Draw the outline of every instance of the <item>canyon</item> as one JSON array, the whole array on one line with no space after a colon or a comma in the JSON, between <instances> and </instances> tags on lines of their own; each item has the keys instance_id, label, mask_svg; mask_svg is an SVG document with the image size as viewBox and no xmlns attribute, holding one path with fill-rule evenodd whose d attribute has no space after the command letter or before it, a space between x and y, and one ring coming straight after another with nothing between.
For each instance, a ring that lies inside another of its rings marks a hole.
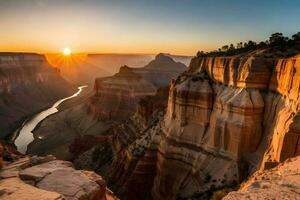
<instances>
[{"instance_id":1,"label":"canyon","mask_svg":"<svg viewBox=\"0 0 300 200\"><path fill-rule=\"evenodd\" d=\"M170 199L183 198L206 199L218 190L235 187L250 175L259 170L268 170L289 158L299 156L298 114L299 110L299 55L288 56L266 50L258 50L239 55L223 57L196 57L192 60L188 70L180 75L171 83L166 111L152 108L157 106L150 106L152 112L148 112L149 104L156 104L149 99L141 102L134 116L122 124L112 127L110 131L110 147L100 144L82 155L86 161L91 154L95 160L95 154L110 148L114 154L111 162L109 174L106 178L113 191L124 199L143 199L151 196L155 199ZM87 166L93 169L99 169L100 173L108 173L99 166ZM98 165L105 166L103 159Z\"/></svg>"},{"instance_id":2,"label":"canyon","mask_svg":"<svg viewBox=\"0 0 300 200\"><path fill-rule=\"evenodd\" d=\"M28 147L28 153L39 155L38 160L48 158L47 154L52 154L59 159L71 161L76 169L81 169L79 177L93 177L92 181L96 181L102 191L101 195L112 195L106 198L137 199L208 199L212 198L237 199L279 198L299 199L299 177L300 136L299 131L300 91L300 57L298 51L289 54L269 49L261 49L230 56L197 56L192 59L188 68L163 54L158 54L153 61L141 68L132 68L125 65L114 76L97 78L92 88L80 97L62 104L59 112L50 116L40 123L34 133L36 138L40 137L44 139L34 140ZM43 173L47 173L48 167L70 171L71 176L77 173L68 161L59 161L52 157L49 160L23 169L14 176L15 180L5 177L5 181L27 182L38 188L46 190L51 183L41 183L36 180L36 172L43 168ZM64 194L54 190L56 197ZM104 178L92 173L85 170L93 171ZM109 192L105 185L115 193Z\"/></svg>"},{"instance_id":3,"label":"canyon","mask_svg":"<svg viewBox=\"0 0 300 200\"><path fill-rule=\"evenodd\" d=\"M68 150L72 147L72 143L81 138L85 139L90 137L99 136L103 137L101 140L107 141L111 127L127 119L134 114L139 101L146 96L151 96L155 95L158 88L167 87L170 81L188 68L184 64L175 61L167 55L162 54L158 54L153 61L149 62L146 66L139 68L133 68L126 66L122 66L116 74L110 77L96 78L92 93L87 92L86 96L78 99L70 106L66 105L60 112L51 116L44 120L34 132L35 138L42 137L42 140L38 139L34 140L28 147L28 153L38 155L52 154L61 159L65 159L69 160L80 155L72 153Z\"/></svg>"},{"instance_id":4,"label":"canyon","mask_svg":"<svg viewBox=\"0 0 300 200\"><path fill-rule=\"evenodd\" d=\"M0 53L0 122L1 120L0 129L0 138L2 139L9 136L17 127L21 125L24 120L31 115L48 107L60 98L71 95L77 88L70 84L62 78L58 69L51 67L43 55L28 53Z\"/></svg>"}]
</instances>

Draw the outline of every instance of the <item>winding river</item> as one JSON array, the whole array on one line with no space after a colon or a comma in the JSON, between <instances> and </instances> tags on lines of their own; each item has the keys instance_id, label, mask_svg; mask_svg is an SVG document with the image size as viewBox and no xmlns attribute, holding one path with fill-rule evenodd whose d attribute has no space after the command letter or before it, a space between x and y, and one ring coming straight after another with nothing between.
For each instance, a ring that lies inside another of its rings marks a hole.
<instances>
[{"instance_id":1,"label":"winding river","mask_svg":"<svg viewBox=\"0 0 300 200\"><path fill-rule=\"evenodd\" d=\"M33 134L32 132L39 123L43 120L50 115L55 113L59 111L58 110L57 107L63 102L72 98L76 97L82 92L83 88L88 87L86 86L79 86L77 92L71 96L58 100L57 102L53 104L53 106L35 115L34 117L27 121L25 121L20 130L18 136L14 142L19 152L23 153L25 154L27 150L27 146L34 140Z\"/></svg>"}]
</instances>

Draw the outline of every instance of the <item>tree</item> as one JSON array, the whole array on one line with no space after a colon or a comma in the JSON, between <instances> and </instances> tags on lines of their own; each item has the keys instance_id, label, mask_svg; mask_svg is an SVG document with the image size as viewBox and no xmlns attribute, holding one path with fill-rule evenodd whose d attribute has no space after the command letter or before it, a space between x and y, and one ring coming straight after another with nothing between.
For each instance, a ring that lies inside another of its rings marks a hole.
<instances>
[{"instance_id":1,"label":"tree","mask_svg":"<svg viewBox=\"0 0 300 200\"><path fill-rule=\"evenodd\" d=\"M230 44L229 49L231 51L235 50L235 48L233 44Z\"/></svg>"},{"instance_id":2,"label":"tree","mask_svg":"<svg viewBox=\"0 0 300 200\"><path fill-rule=\"evenodd\" d=\"M197 53L197 57L201 57L205 55L204 51L198 51Z\"/></svg>"},{"instance_id":3,"label":"tree","mask_svg":"<svg viewBox=\"0 0 300 200\"><path fill-rule=\"evenodd\" d=\"M239 49L243 48L243 42L239 42L239 44L238 42L236 48Z\"/></svg>"},{"instance_id":4,"label":"tree","mask_svg":"<svg viewBox=\"0 0 300 200\"><path fill-rule=\"evenodd\" d=\"M222 51L226 51L224 52L228 51L229 47L228 45L224 45L223 47L222 45L222 49L221 47Z\"/></svg>"},{"instance_id":5,"label":"tree","mask_svg":"<svg viewBox=\"0 0 300 200\"><path fill-rule=\"evenodd\" d=\"M264 48L268 46L267 43L262 41L263 42L261 42L258 44L259 48Z\"/></svg>"},{"instance_id":6,"label":"tree","mask_svg":"<svg viewBox=\"0 0 300 200\"><path fill-rule=\"evenodd\" d=\"M286 46L288 39L289 38L284 37L282 33L276 32L278 33L274 33L270 36L269 41L271 47L278 47L282 48Z\"/></svg>"},{"instance_id":7,"label":"tree","mask_svg":"<svg viewBox=\"0 0 300 200\"><path fill-rule=\"evenodd\" d=\"M297 33L292 36L292 37L294 41L298 41L299 43L300 39L300 32Z\"/></svg>"}]
</instances>

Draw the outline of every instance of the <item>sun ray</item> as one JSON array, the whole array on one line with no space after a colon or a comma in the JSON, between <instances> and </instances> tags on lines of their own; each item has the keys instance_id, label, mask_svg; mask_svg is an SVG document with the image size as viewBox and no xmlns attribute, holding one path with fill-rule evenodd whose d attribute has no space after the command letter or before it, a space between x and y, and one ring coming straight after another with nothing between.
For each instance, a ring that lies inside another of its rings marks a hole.
<instances>
[{"instance_id":1,"label":"sun ray","mask_svg":"<svg viewBox=\"0 0 300 200\"><path fill-rule=\"evenodd\" d=\"M66 55L65 49L62 54L46 54L45 56L49 64L54 67L59 69L66 74L67 74L71 77L77 77L79 74L77 67L78 66L86 61L87 54L72 54L71 51L68 51Z\"/></svg>"}]
</instances>

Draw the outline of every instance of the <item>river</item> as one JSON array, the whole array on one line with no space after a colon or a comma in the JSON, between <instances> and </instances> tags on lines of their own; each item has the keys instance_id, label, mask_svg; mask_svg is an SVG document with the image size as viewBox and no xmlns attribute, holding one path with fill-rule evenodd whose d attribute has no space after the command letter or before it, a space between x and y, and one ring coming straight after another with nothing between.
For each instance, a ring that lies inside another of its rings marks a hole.
<instances>
[{"instance_id":1,"label":"river","mask_svg":"<svg viewBox=\"0 0 300 200\"><path fill-rule=\"evenodd\" d=\"M78 86L78 91L74 94L73 95L59 100L55 103L49 108L35 115L34 117L29 120L24 122L19 132L18 136L14 142L19 152L23 153L25 154L27 150L27 146L34 140L33 133L34 132L32 132L39 123L43 120L50 115L55 113L59 111L58 110L57 107L63 102L72 98L76 97L82 92L83 88L88 87L86 86L80 86L79 88Z\"/></svg>"}]
</instances>

